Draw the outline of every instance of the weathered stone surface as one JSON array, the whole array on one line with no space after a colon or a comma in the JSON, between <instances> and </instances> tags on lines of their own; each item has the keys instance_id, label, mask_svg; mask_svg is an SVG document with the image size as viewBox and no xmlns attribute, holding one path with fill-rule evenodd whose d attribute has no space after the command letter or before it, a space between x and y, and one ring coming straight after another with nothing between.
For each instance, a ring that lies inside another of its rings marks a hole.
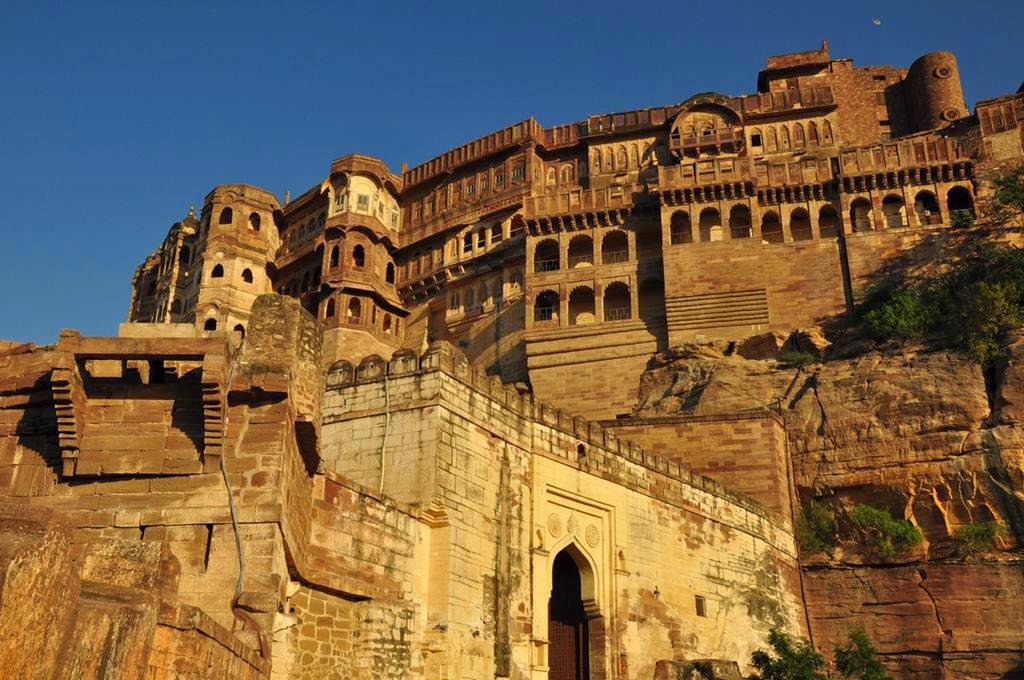
<instances>
[{"instance_id":1,"label":"weathered stone surface","mask_svg":"<svg viewBox=\"0 0 1024 680\"><path fill-rule=\"evenodd\" d=\"M74 572L70 551L71 535L69 528L49 511L4 503L0 508L0 677L51 678L61 663L60 648L69 614L78 598L80 583Z\"/></svg>"},{"instance_id":2,"label":"weathered stone surface","mask_svg":"<svg viewBox=\"0 0 1024 680\"><path fill-rule=\"evenodd\" d=\"M771 331L765 333L748 337L738 341L735 350L736 354L745 359L752 360L774 360L779 358L787 339L786 333Z\"/></svg>"},{"instance_id":3,"label":"weathered stone surface","mask_svg":"<svg viewBox=\"0 0 1024 680\"><path fill-rule=\"evenodd\" d=\"M787 339L782 350L808 354L819 359L823 358L827 350L831 344L825 337L821 329L816 327L798 329L792 332Z\"/></svg>"},{"instance_id":4,"label":"weathered stone surface","mask_svg":"<svg viewBox=\"0 0 1024 680\"><path fill-rule=\"evenodd\" d=\"M819 555L806 558L805 583L814 643L825 650L842 640L854 624L861 624L877 642L887 663L902 677L1000 677L1017 666L1024 653L1024 633L1010 593L1020 593L1024 521L1024 433L1018 427L1024 366L1016 344L1000 385L991 395L981 368L968 358L949 352L872 353L797 370L779 368L765 362L710 358L694 347L674 354L671 361L651 368L642 381L641 414L704 414L734 410L740 401L776 404L785 419L796 485L802 497L820 495L838 509L864 503L888 509L898 518L907 518L923 531L925 542L887 565L855 541L844 540L830 559ZM964 561L953 532L967 523L999 521L1010 529L996 541L996 551Z\"/></svg>"}]
</instances>

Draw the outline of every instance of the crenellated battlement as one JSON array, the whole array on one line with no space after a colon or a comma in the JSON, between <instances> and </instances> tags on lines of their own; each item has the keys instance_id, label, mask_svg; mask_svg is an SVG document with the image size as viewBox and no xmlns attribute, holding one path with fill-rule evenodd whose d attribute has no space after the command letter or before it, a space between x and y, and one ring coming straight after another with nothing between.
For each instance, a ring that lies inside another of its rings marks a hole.
<instances>
[{"instance_id":1,"label":"crenellated battlement","mask_svg":"<svg viewBox=\"0 0 1024 680\"><path fill-rule=\"evenodd\" d=\"M406 350L398 351L389 362L377 355L367 356L356 364L346 361L335 362L328 370L326 384L328 395L369 386L381 388L386 380L396 409L407 408L409 400L399 394L416 393L416 403L436 400L443 391L437 387L398 387L409 380L422 381L432 375L440 374L466 387L475 397L487 399L502 411L526 421L530 432L520 432L524 441L531 442L536 452L587 473L640 489L669 503L696 506L730 523L736 523L736 527L763 535L768 524L784 534L789 532L789 518L775 516L754 500L731 492L715 480L688 470L685 466L648 452L634 442L619 438L600 424L538 400L531 394L524 394L472 365L465 356L448 342L435 342L421 354ZM742 510L738 513L721 510L721 501ZM638 477L636 467L643 469L649 478ZM331 415L325 415L325 428L331 420ZM370 401L380 402L379 394ZM356 411L364 418L365 411Z\"/></svg>"}]
</instances>

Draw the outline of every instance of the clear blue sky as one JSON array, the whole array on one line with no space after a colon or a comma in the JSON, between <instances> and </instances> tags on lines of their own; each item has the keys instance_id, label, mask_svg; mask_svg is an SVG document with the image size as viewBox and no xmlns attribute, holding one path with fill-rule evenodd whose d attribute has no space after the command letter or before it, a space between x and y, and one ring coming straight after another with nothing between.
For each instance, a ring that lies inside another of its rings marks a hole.
<instances>
[{"instance_id":1,"label":"clear blue sky","mask_svg":"<svg viewBox=\"0 0 1024 680\"><path fill-rule=\"evenodd\" d=\"M852 57L857 63L908 66L919 54L943 48L957 53L968 102L1014 91L1024 78L1024 54L1020 42L1024 3L1010 0L892 2L686 2L659 3L395 2L190 4L185 2L48 4L6 0L0 13L0 192L4 210L0 223L0 338L52 342L62 326L93 335L113 334L126 315L132 270L161 240L170 226L217 183L244 182L295 195L325 177L331 159L352 151L380 156L396 171L403 160L413 165L448 148L533 114L544 125L571 122L591 114L678 102L696 92L751 93L766 55L814 48L827 37L834 57Z\"/></svg>"}]
</instances>

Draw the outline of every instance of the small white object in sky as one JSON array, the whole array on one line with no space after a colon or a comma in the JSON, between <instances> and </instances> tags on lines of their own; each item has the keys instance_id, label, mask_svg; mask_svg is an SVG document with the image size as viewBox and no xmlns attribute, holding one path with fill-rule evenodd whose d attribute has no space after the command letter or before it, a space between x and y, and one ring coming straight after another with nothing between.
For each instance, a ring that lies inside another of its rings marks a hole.
<instances>
[{"instance_id":1,"label":"small white object in sky","mask_svg":"<svg viewBox=\"0 0 1024 680\"><path fill-rule=\"evenodd\" d=\"M877 25L881 25L882 23L881 19L877 18L873 18L872 21L873 24L877 26Z\"/></svg>"}]
</instances>

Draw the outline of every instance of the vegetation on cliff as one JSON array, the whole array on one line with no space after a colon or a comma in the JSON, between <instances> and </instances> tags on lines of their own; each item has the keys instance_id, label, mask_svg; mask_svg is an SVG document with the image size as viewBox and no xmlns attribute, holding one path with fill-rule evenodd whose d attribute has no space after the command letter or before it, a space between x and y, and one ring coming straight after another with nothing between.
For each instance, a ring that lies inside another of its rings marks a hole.
<instances>
[{"instance_id":1,"label":"vegetation on cliff","mask_svg":"<svg viewBox=\"0 0 1024 680\"><path fill-rule=\"evenodd\" d=\"M778 629L772 629L769 634L770 651L758 650L752 654L752 664L757 670L751 680L829 680L830 676L824 672L825 660L808 641L792 637ZM834 666L840 680L891 680L891 676L877 658L877 652L870 638L860 626L855 626L849 633L847 640L834 648Z\"/></svg>"},{"instance_id":2,"label":"vegetation on cliff","mask_svg":"<svg viewBox=\"0 0 1024 680\"><path fill-rule=\"evenodd\" d=\"M894 518L888 510L859 503L849 511L842 514L844 538L871 550L884 560L890 560L905 553L923 541L923 535L917 527L907 520ZM804 505L798 518L796 536L801 552L806 554L831 553L840 541L840 523L833 509L822 501L812 500ZM972 540L980 544L983 539L979 530L971 535Z\"/></svg>"},{"instance_id":3,"label":"vegetation on cliff","mask_svg":"<svg viewBox=\"0 0 1024 680\"><path fill-rule=\"evenodd\" d=\"M874 549L884 559L891 559L909 550L923 541L923 536L920 530L908 521L894 518L888 510L876 508L869 505L859 504L850 512L850 519L863 541Z\"/></svg>"},{"instance_id":4,"label":"vegetation on cliff","mask_svg":"<svg viewBox=\"0 0 1024 680\"><path fill-rule=\"evenodd\" d=\"M945 347L967 353L981 363L988 364L1002 357L1011 332L1024 322L1024 248L983 245L968 253L941 272L923 276L914 281L900 280L889 281L873 290L862 307L864 326L868 334L878 340L933 340Z\"/></svg>"},{"instance_id":5,"label":"vegetation on cliff","mask_svg":"<svg viewBox=\"0 0 1024 680\"><path fill-rule=\"evenodd\" d=\"M996 521L989 522L975 522L958 527L954 532L953 537L959 551L964 554L971 554L979 552L992 551L995 547L997 538L1008 533L1005 525Z\"/></svg>"},{"instance_id":6,"label":"vegetation on cliff","mask_svg":"<svg viewBox=\"0 0 1024 680\"><path fill-rule=\"evenodd\" d=\"M1024 248L981 244L950 263L939 263L932 273L910 278L904 271L877 285L866 297L860 310L864 331L877 340L934 340L944 347L965 352L983 364L989 365L1003 357L1009 334L1024 322ZM998 222L1009 222L1024 214L1024 164L1015 169L991 178L994 189L992 212Z\"/></svg>"}]
</instances>

